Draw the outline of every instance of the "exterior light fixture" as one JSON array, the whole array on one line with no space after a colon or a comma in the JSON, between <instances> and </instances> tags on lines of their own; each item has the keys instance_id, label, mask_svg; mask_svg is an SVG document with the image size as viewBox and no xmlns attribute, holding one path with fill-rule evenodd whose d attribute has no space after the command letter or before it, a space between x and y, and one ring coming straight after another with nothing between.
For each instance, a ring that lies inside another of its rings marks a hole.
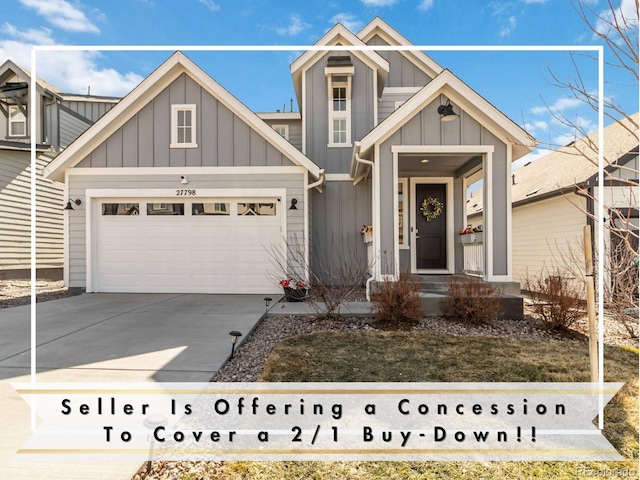
<instances>
[{"instance_id":1,"label":"exterior light fixture","mask_svg":"<svg viewBox=\"0 0 640 480\"><path fill-rule=\"evenodd\" d=\"M270 297L266 297L264 298L265 304L265 314L267 310L272 300L272 298Z\"/></svg>"},{"instance_id":2,"label":"exterior light fixture","mask_svg":"<svg viewBox=\"0 0 640 480\"><path fill-rule=\"evenodd\" d=\"M424 164L429 163L430 160L425 158L426 159L422 159L421 162L422 163Z\"/></svg>"},{"instance_id":3,"label":"exterior light fixture","mask_svg":"<svg viewBox=\"0 0 640 480\"><path fill-rule=\"evenodd\" d=\"M149 455L146 466L147 474L150 472L151 468L152 457L154 444L154 437L152 433L156 428L162 426L166 426L168 422L166 418L160 414L155 414L145 418L143 422L143 426L149 430L148 440L150 444L149 449Z\"/></svg>"},{"instance_id":4,"label":"exterior light fixture","mask_svg":"<svg viewBox=\"0 0 640 480\"><path fill-rule=\"evenodd\" d=\"M72 205L72 201L77 206L81 205L82 203L81 199L73 199L69 198L67 204L64 209L65 210L74 210L73 206Z\"/></svg>"},{"instance_id":5,"label":"exterior light fixture","mask_svg":"<svg viewBox=\"0 0 640 480\"><path fill-rule=\"evenodd\" d=\"M297 210L297 206L298 200L296 198L292 198L291 200L291 204L289 210Z\"/></svg>"},{"instance_id":6,"label":"exterior light fixture","mask_svg":"<svg viewBox=\"0 0 640 480\"><path fill-rule=\"evenodd\" d=\"M184 175L180 177L181 181L181 184L188 184L189 182L186 176L185 177Z\"/></svg>"},{"instance_id":7,"label":"exterior light fixture","mask_svg":"<svg viewBox=\"0 0 640 480\"><path fill-rule=\"evenodd\" d=\"M448 99L445 105L440 105L437 110L441 117L440 118L441 121L446 122L455 120L459 118L459 115L454 112L453 107Z\"/></svg>"},{"instance_id":8,"label":"exterior light fixture","mask_svg":"<svg viewBox=\"0 0 640 480\"><path fill-rule=\"evenodd\" d=\"M238 331L232 331L228 333L232 338L232 347L231 354L230 358L233 358L235 350L235 346L237 342L238 338L242 336L242 333Z\"/></svg>"}]
</instances>

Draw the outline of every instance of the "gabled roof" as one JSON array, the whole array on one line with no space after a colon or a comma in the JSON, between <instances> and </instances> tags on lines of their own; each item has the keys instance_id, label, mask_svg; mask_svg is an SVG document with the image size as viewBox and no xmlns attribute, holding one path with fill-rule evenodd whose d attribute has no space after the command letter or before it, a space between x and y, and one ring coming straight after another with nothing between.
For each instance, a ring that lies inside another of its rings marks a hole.
<instances>
[{"instance_id":1,"label":"gabled roof","mask_svg":"<svg viewBox=\"0 0 640 480\"><path fill-rule=\"evenodd\" d=\"M413 44L379 17L375 17L371 22L361 29L357 36L365 43L369 42L374 36L378 36L390 46L411 46ZM443 71L443 68L436 62L422 51L412 50L398 50L398 52L423 71L430 77L433 78Z\"/></svg>"},{"instance_id":2,"label":"gabled roof","mask_svg":"<svg viewBox=\"0 0 640 480\"><path fill-rule=\"evenodd\" d=\"M304 167L316 178L320 178L320 168L281 136L241 102L227 91L181 52L176 52L145 79L132 91L73 142L44 169L44 175L54 180L63 181L65 170L76 165L121 127L181 74L186 73L213 96L245 122L284 155L296 164Z\"/></svg>"},{"instance_id":3,"label":"gabled roof","mask_svg":"<svg viewBox=\"0 0 640 480\"><path fill-rule=\"evenodd\" d=\"M302 105L302 75L304 71L326 54L328 50L308 50L297 58L290 66L299 106ZM355 46L368 48L365 43L341 24L339 22L313 45L315 46ZM379 95L380 95L385 84L389 70L389 63L373 50L353 50L352 53L371 68L377 70Z\"/></svg>"},{"instance_id":4,"label":"gabled roof","mask_svg":"<svg viewBox=\"0 0 640 480\"><path fill-rule=\"evenodd\" d=\"M473 118L499 138L513 145L512 162L530 152L536 144L535 139L452 73L446 69L421 89L364 137L360 142L360 156L364 158L370 158L371 152L376 144L382 143L441 94L446 95L455 105ZM352 177L357 176L357 167L352 163Z\"/></svg>"},{"instance_id":5,"label":"gabled roof","mask_svg":"<svg viewBox=\"0 0 640 480\"><path fill-rule=\"evenodd\" d=\"M515 185L512 185L512 203L516 205L535 201L573 189L598 173L598 154L597 150L598 134L597 131L568 145L550 153L514 171ZM637 155L639 146L638 133L639 114L635 113L627 118L603 128L604 138L604 158L606 167L615 169L618 160L630 153ZM478 214L482 209L482 190L473 193L474 201L468 204L467 215ZM478 204L475 208L471 209L472 204Z\"/></svg>"},{"instance_id":6,"label":"gabled roof","mask_svg":"<svg viewBox=\"0 0 640 480\"><path fill-rule=\"evenodd\" d=\"M13 74L17 75L30 83L31 77L28 71L10 60L6 60L0 67L0 79L9 71L13 72ZM61 93L59 89L40 78L36 76L36 85L41 93L48 93L52 97L60 94Z\"/></svg>"}]
</instances>

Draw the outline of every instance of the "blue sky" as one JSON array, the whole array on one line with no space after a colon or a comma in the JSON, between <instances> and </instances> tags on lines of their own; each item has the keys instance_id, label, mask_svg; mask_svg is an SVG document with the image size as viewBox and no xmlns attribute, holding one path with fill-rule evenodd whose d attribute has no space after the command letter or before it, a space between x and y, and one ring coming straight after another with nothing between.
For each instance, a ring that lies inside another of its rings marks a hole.
<instances>
[{"instance_id":1,"label":"blue sky","mask_svg":"<svg viewBox=\"0 0 640 480\"><path fill-rule=\"evenodd\" d=\"M355 33L377 15L416 45L594 45L600 44L576 13L570 0L407 0L297 1L233 0L112 0L108 2L87 0L13 0L12 12L0 26L0 63L9 58L24 66L30 65L30 45L311 45L336 23L340 22ZM541 141L559 144L570 142L575 132L556 122L546 106L553 108L592 131L597 128L597 115L550 81L549 68L565 82L576 78L568 52L426 52L442 66L448 68L497 107ZM42 53L38 58L38 76L66 92L85 93L90 85L92 94L121 96L127 93L171 54L167 52L84 52ZM274 111L289 106L289 98L295 98L288 66L300 52L184 52L253 111ZM612 68L607 68L605 78L608 82L606 94L611 95L630 113L638 111L638 85ZM576 61L588 89L597 91L597 63L581 54ZM612 0L615 6L637 18L634 0ZM584 0L588 7L599 13L606 8L607 0Z\"/></svg>"}]
</instances>

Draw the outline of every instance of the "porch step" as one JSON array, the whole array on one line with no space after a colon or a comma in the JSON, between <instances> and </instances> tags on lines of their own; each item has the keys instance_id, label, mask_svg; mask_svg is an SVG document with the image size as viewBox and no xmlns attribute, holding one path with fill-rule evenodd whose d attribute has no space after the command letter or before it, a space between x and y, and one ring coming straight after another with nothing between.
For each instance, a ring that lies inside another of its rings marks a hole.
<instances>
[{"instance_id":1,"label":"porch step","mask_svg":"<svg viewBox=\"0 0 640 480\"><path fill-rule=\"evenodd\" d=\"M503 294L500 300L501 306L499 318L506 319L520 320L524 319L523 306L523 298L515 295ZM445 298L445 293L424 292L420 292L421 303L424 314L428 316L447 316L443 306L443 301Z\"/></svg>"}]
</instances>

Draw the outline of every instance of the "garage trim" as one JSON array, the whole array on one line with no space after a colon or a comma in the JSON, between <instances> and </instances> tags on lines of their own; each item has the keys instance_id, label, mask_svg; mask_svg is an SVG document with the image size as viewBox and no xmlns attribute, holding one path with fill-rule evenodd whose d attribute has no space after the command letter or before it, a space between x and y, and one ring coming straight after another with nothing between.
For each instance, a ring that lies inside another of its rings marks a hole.
<instances>
[{"instance_id":1,"label":"garage trim","mask_svg":"<svg viewBox=\"0 0 640 480\"><path fill-rule=\"evenodd\" d=\"M86 214L85 218L86 226L86 292L95 292L94 267L96 260L95 235L96 223L98 215L97 208L100 199L109 198L174 198L185 201L201 198L219 197L224 198L249 198L267 197L277 199L281 204L282 214L280 218L282 237L287 239L287 229L286 198L287 192L285 188L249 189L215 189L197 188L197 195L187 196L176 196L176 189L86 189ZM284 262L288 262L286 248Z\"/></svg>"}]
</instances>

